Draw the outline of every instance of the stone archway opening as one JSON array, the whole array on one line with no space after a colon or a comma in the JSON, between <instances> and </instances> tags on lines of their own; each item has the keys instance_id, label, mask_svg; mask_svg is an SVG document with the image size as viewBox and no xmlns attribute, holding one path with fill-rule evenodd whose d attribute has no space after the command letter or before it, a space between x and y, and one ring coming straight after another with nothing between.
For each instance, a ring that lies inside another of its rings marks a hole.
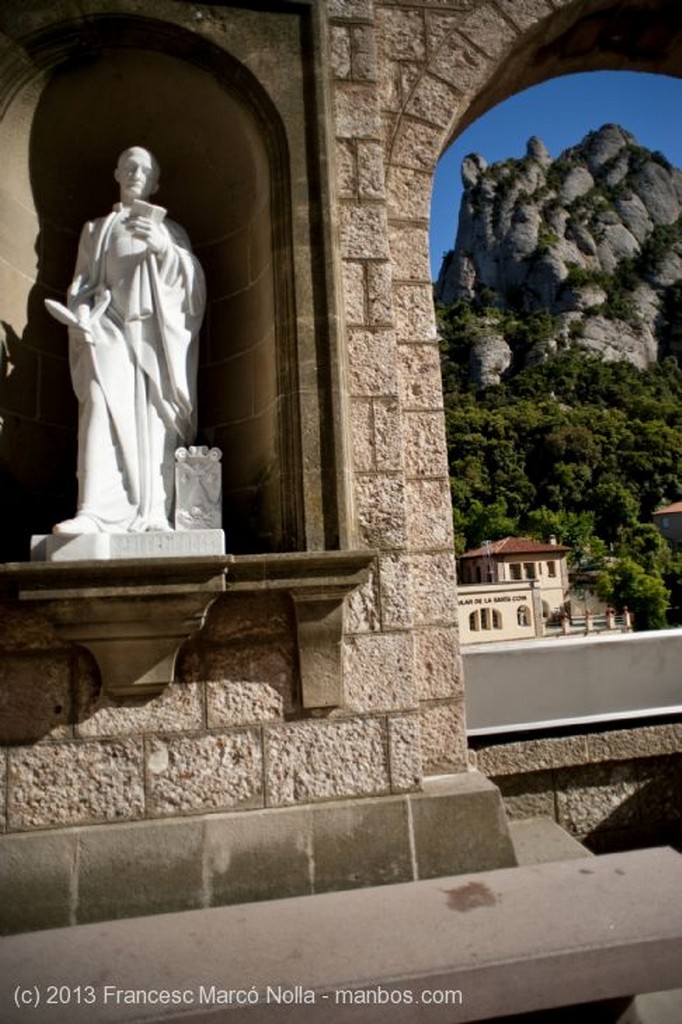
<instances>
[{"instance_id":1,"label":"stone archway opening","mask_svg":"<svg viewBox=\"0 0 682 1024\"><path fill-rule=\"evenodd\" d=\"M431 267L433 280L437 279L445 258L452 249L457 235L460 200L463 192L462 165L466 156L479 153L488 165L523 159L535 146L531 139L539 139L551 160L558 160L564 151L579 145L588 133L598 131L605 125L617 125L635 138L640 145L669 159L673 165L682 166L682 155L677 136L679 104L682 100L682 78L639 71L591 71L559 76L511 95L488 110L459 134L443 153L436 166L431 201L430 234Z\"/></svg>"},{"instance_id":2,"label":"stone archway opening","mask_svg":"<svg viewBox=\"0 0 682 1024\"><path fill-rule=\"evenodd\" d=\"M605 71L631 71L682 77L682 10L670 0L627 0L619 4L610 0L598 0L589 4L567 3L560 9L533 20L528 30L519 37L503 58L488 65L477 55L478 75L464 102L457 104L457 113L441 140L434 167L457 138L489 111L530 88L577 73ZM443 56L453 45L446 37L433 44L434 54L431 63L442 68ZM535 134L533 125L528 124L525 139ZM516 11L522 25L526 16ZM433 266L435 276L439 267Z\"/></svg>"}]
</instances>

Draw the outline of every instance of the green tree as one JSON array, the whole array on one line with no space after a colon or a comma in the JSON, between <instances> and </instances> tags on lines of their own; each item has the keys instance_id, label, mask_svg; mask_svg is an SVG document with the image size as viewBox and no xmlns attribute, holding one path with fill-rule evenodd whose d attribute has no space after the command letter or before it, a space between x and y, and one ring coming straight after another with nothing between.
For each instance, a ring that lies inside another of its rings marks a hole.
<instances>
[{"instance_id":1,"label":"green tree","mask_svg":"<svg viewBox=\"0 0 682 1024\"><path fill-rule=\"evenodd\" d=\"M573 512L562 509L556 510L544 507L529 511L523 523L523 529L532 537L548 542L553 535L558 542L571 548L568 558L569 564L587 567L601 566L607 552L606 543L595 533L595 522L593 513L588 511Z\"/></svg>"},{"instance_id":2,"label":"green tree","mask_svg":"<svg viewBox=\"0 0 682 1024\"><path fill-rule=\"evenodd\" d=\"M622 558L617 560L600 575L597 582L597 592L602 599L614 605L620 611L627 607L634 615L634 626L636 630L652 630L665 628L667 624L666 611L669 603L670 595L660 575L648 572L631 558Z\"/></svg>"},{"instance_id":3,"label":"green tree","mask_svg":"<svg viewBox=\"0 0 682 1024\"><path fill-rule=\"evenodd\" d=\"M617 548L617 552L620 556L632 558L649 573L663 575L668 569L672 560L672 550L656 526L652 523L635 523L622 533Z\"/></svg>"},{"instance_id":4,"label":"green tree","mask_svg":"<svg viewBox=\"0 0 682 1024\"><path fill-rule=\"evenodd\" d=\"M668 611L668 626L682 626L682 551L670 552L670 559L663 575L664 583L670 592L670 603Z\"/></svg>"},{"instance_id":5,"label":"green tree","mask_svg":"<svg viewBox=\"0 0 682 1024\"><path fill-rule=\"evenodd\" d=\"M469 513L466 531L468 549L480 546L486 538L491 540L514 534L517 529L517 520L509 515L506 504L503 499L499 499L493 503L486 505L479 501L472 502Z\"/></svg>"},{"instance_id":6,"label":"green tree","mask_svg":"<svg viewBox=\"0 0 682 1024\"><path fill-rule=\"evenodd\" d=\"M600 482L591 492L590 501L594 514L595 530L608 545L617 541L622 530L634 528L639 519L640 503L629 488L619 480L608 477Z\"/></svg>"},{"instance_id":7,"label":"green tree","mask_svg":"<svg viewBox=\"0 0 682 1024\"><path fill-rule=\"evenodd\" d=\"M518 371L530 349L535 353L554 336L555 322L546 312L529 317L522 312L521 296L512 309L485 307L485 295L473 303L459 302L439 313L449 465L458 552L518 531L546 539L552 534L574 551L574 564L599 569L609 548L620 561L637 564L647 579L630 578L630 590L651 591L646 599L636 594L625 601L635 610L636 599L648 603L649 611L640 610L638 622L658 621L655 601L668 592L679 607L679 583L651 521L652 510L682 495L682 370L672 355L644 371L625 361L607 362L574 346ZM491 320L514 351L513 369L497 385L475 390L468 378L469 355L474 341L490 329ZM667 309L672 322L682 304L682 291L671 291ZM619 283L626 289L631 284L624 270Z\"/></svg>"}]
</instances>

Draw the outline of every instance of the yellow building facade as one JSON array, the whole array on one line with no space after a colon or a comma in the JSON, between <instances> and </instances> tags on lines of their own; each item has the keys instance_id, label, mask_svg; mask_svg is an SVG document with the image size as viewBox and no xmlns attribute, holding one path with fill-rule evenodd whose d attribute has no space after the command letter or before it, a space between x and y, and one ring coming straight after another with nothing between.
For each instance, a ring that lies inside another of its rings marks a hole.
<instances>
[{"instance_id":1,"label":"yellow building facade","mask_svg":"<svg viewBox=\"0 0 682 1024\"><path fill-rule=\"evenodd\" d=\"M569 597L568 575L566 557L569 549L554 542L546 543L524 538L506 537L467 552L460 559L459 607L460 611L460 635L462 644L527 639L544 635L546 623L559 620L566 608Z\"/></svg>"}]
</instances>

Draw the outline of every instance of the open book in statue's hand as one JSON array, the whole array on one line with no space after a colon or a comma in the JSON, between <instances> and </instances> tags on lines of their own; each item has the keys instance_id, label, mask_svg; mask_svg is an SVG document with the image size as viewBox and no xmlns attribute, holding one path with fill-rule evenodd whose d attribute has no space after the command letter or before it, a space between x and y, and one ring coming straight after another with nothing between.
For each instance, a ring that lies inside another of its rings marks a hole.
<instances>
[{"instance_id":1,"label":"open book in statue's hand","mask_svg":"<svg viewBox=\"0 0 682 1024\"><path fill-rule=\"evenodd\" d=\"M89 311L87 307L79 307L78 315L74 314L70 309L58 301L50 299L44 300L47 311L60 322L70 327L77 327L83 332L84 338L88 343L94 343L90 331L91 327L96 325L111 301L111 294L109 290L105 290Z\"/></svg>"}]
</instances>

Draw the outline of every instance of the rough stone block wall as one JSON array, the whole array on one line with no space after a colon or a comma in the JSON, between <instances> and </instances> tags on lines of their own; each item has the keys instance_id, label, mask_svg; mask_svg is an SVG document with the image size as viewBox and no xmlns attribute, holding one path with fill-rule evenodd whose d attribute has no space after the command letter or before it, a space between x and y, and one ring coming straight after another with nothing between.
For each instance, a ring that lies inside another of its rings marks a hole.
<instances>
[{"instance_id":1,"label":"rough stone block wall","mask_svg":"<svg viewBox=\"0 0 682 1024\"><path fill-rule=\"evenodd\" d=\"M291 805L344 798L406 792L418 786L422 774L415 716L387 710L319 719L293 720L298 700L295 646L290 610L281 595L233 599L227 594L215 607L203 633L180 653L177 681L157 697L144 701L113 702L100 695L96 669L86 653L58 640L49 624L27 609L0 605L3 628L0 644L0 773L0 830L11 832L160 818L190 814ZM219 667L220 679L210 675Z\"/></svg>"},{"instance_id":2,"label":"rough stone block wall","mask_svg":"<svg viewBox=\"0 0 682 1024\"><path fill-rule=\"evenodd\" d=\"M457 651L455 571L438 347L428 264L428 209L422 210L418 224L408 201L396 217L386 185L387 160L382 88L388 54L383 26L401 26L405 13L368 2L329 0L330 57L333 76L340 251L347 336L351 447L355 502L360 543L379 550L378 571L362 593L351 601L346 652L351 705L357 709L399 705L418 708L424 773L462 770L466 765L461 665ZM371 663L395 666L384 678L384 687L366 687L373 674L361 670Z\"/></svg>"},{"instance_id":3,"label":"rough stone block wall","mask_svg":"<svg viewBox=\"0 0 682 1024\"><path fill-rule=\"evenodd\" d=\"M354 513L353 543L379 552L369 582L346 601L343 647L343 707L325 717L304 717L300 699L296 643L291 606L274 598L265 603L228 595L217 603L200 637L186 646L178 661L175 684L154 700L113 704L99 696L96 669L83 652L57 641L49 625L25 609L2 609L0 700L4 703L2 829L19 831L291 804L408 791L420 786L424 773L466 769L461 670L456 647L454 565L437 344L425 265L426 231L390 233L374 4L333 0L323 33L329 51L313 55L332 99L330 128L335 160L330 206L324 212L337 233L342 304L328 313L341 321L344 394L352 459L342 468ZM254 17L240 17L234 48L255 74L271 40ZM157 17L225 47L218 14L203 19L164 4ZM308 144L298 105L289 109L294 184L303 177L299 159ZM37 5L36 25L59 24L64 6ZM299 367L304 395L312 394L318 378L311 359ZM26 31L18 12L2 21L1 30ZM269 90L293 100L270 69ZM309 279L301 272L295 284L304 304ZM325 534L318 522L307 539L313 549ZM95 18L105 6L91 0L85 5ZM121 0L120 15L135 13L134 4ZM301 443L314 433L304 415ZM393 267L407 261L412 268L395 276ZM310 443L303 472L313 471ZM309 329L310 316L298 328Z\"/></svg>"},{"instance_id":4,"label":"rough stone block wall","mask_svg":"<svg viewBox=\"0 0 682 1024\"><path fill-rule=\"evenodd\" d=\"M477 767L500 787L509 819L549 816L594 852L606 852L662 843L682 845L682 723L673 723L501 743L475 742L472 758Z\"/></svg>"}]
</instances>

